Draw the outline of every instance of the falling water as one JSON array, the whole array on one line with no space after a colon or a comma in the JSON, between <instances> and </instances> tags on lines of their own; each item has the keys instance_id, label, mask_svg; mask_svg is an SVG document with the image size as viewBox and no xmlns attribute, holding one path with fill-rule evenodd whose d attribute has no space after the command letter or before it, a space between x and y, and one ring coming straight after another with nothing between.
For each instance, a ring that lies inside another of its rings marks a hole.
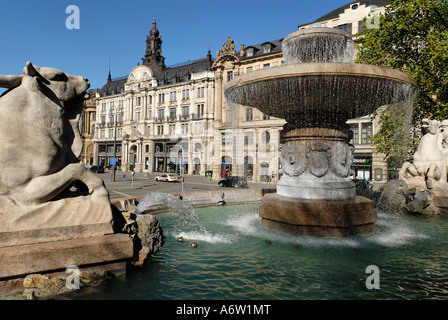
<instances>
[{"instance_id":1,"label":"falling water","mask_svg":"<svg viewBox=\"0 0 448 320\"><path fill-rule=\"evenodd\" d=\"M334 115L346 116L346 120L371 114L381 106L403 102L407 105L412 104L416 91L412 84L402 83L387 79L377 77L342 75L299 75L295 76L274 78L264 81L260 81L232 88L226 91L226 99L236 104L251 106L263 106L262 111L276 117L285 118L285 115L291 114L312 115L319 112L331 115L327 123L334 122Z\"/></svg>"},{"instance_id":2,"label":"falling water","mask_svg":"<svg viewBox=\"0 0 448 320\"><path fill-rule=\"evenodd\" d=\"M346 35L341 34L337 35L326 28L316 28L315 30L321 32L315 33L310 33L306 36L303 36L303 32L299 31L288 36L282 43L282 48L285 64L311 63L318 62L327 62L350 63L354 63L354 43L352 39Z\"/></svg>"}]
</instances>

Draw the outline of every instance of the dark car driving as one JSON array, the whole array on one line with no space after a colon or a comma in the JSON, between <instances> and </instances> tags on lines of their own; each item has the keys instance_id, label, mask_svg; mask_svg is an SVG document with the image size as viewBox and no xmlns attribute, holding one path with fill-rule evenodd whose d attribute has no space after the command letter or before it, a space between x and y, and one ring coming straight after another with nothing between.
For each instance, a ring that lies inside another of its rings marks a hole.
<instances>
[{"instance_id":1,"label":"dark car driving","mask_svg":"<svg viewBox=\"0 0 448 320\"><path fill-rule=\"evenodd\" d=\"M104 173L104 167L102 166L92 166L90 169L91 172L98 173Z\"/></svg>"},{"instance_id":2,"label":"dark car driving","mask_svg":"<svg viewBox=\"0 0 448 320\"><path fill-rule=\"evenodd\" d=\"M242 188L246 188L247 186L247 182L246 178L242 177L234 176L229 176L231 177L224 178L219 181L218 184L221 187L227 187Z\"/></svg>"}]
</instances>

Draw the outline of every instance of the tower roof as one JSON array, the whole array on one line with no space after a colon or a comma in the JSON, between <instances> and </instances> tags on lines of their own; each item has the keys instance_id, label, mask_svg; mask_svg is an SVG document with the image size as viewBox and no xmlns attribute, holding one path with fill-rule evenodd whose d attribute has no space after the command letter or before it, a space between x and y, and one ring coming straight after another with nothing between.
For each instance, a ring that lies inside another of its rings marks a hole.
<instances>
[{"instance_id":1,"label":"tower roof","mask_svg":"<svg viewBox=\"0 0 448 320\"><path fill-rule=\"evenodd\" d=\"M156 19L154 15L153 23L149 33L150 37L155 37L156 39L159 35L159 30L157 28L156 23Z\"/></svg>"}]
</instances>

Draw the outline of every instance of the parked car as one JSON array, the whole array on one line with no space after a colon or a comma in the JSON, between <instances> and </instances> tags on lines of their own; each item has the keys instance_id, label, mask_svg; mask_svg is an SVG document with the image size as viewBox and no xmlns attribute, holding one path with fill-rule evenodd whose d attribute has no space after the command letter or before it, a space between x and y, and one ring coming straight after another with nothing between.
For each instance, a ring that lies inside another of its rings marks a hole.
<instances>
[{"instance_id":1,"label":"parked car","mask_svg":"<svg viewBox=\"0 0 448 320\"><path fill-rule=\"evenodd\" d=\"M248 187L246 178L237 176L231 176L220 180L217 184L221 187L229 187L240 188L244 188Z\"/></svg>"},{"instance_id":2,"label":"parked car","mask_svg":"<svg viewBox=\"0 0 448 320\"><path fill-rule=\"evenodd\" d=\"M154 178L156 179L154 180L158 181L173 182L177 182L179 181L178 177L167 174L163 174Z\"/></svg>"},{"instance_id":3,"label":"parked car","mask_svg":"<svg viewBox=\"0 0 448 320\"><path fill-rule=\"evenodd\" d=\"M102 173L106 172L104 170L104 166L92 166L90 169L91 172L98 173Z\"/></svg>"}]
</instances>

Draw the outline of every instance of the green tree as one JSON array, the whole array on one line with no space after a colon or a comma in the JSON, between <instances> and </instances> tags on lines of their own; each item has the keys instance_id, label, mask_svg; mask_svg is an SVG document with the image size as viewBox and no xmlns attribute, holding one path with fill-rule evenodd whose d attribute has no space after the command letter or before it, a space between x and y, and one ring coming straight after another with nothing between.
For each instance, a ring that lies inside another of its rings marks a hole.
<instances>
[{"instance_id":1,"label":"green tree","mask_svg":"<svg viewBox=\"0 0 448 320\"><path fill-rule=\"evenodd\" d=\"M364 26L364 33L357 38L358 55L356 62L388 67L406 72L415 78L418 83L419 91L414 108L412 126L417 127L421 118L426 114L432 114L434 118L440 120L448 118L448 0L393 0L384 15L380 16L379 24L375 28L368 24L374 19L366 19ZM396 163L402 161L405 153L411 146L404 147L397 139L403 139L402 130L397 128L403 123L393 110L386 108L380 112L380 121L381 129L372 140L377 145L377 151L385 153L390 161ZM408 128L406 132L415 132ZM400 134L394 133L398 129Z\"/></svg>"}]
</instances>

